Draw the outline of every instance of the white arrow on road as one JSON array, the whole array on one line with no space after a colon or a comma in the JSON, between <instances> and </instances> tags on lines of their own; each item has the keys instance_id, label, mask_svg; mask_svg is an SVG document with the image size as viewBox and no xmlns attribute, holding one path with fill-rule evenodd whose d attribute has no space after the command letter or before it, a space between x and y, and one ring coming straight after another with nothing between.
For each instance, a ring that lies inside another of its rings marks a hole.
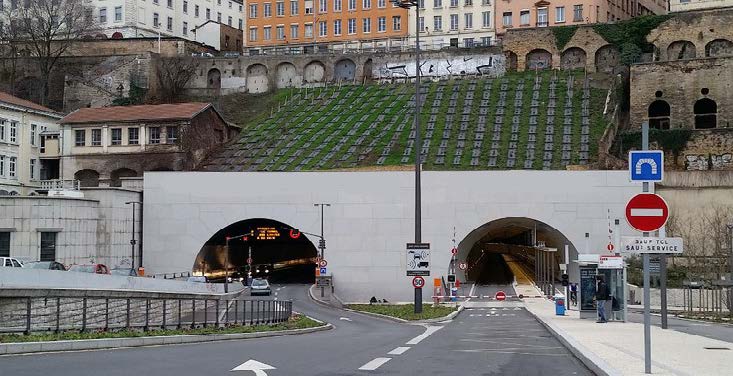
<instances>
[{"instance_id":1,"label":"white arrow on road","mask_svg":"<svg viewBox=\"0 0 733 376\"><path fill-rule=\"evenodd\" d=\"M276 369L276 368L267 364L251 359L244 363L232 369L231 371L253 371L255 376L267 376L267 373L263 370L272 370Z\"/></svg>"},{"instance_id":2,"label":"white arrow on road","mask_svg":"<svg viewBox=\"0 0 733 376\"><path fill-rule=\"evenodd\" d=\"M343 321L347 321L351 322L352 320L350 318L346 317L340 317L339 319Z\"/></svg>"}]
</instances>

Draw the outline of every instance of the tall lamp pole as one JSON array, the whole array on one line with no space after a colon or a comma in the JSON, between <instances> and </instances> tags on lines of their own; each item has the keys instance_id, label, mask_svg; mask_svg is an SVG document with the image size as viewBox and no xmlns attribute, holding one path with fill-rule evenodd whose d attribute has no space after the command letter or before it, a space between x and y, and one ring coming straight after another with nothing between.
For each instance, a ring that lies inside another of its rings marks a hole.
<instances>
[{"instance_id":1,"label":"tall lamp pole","mask_svg":"<svg viewBox=\"0 0 733 376\"><path fill-rule=\"evenodd\" d=\"M415 44L416 73L415 80L415 111L414 115L415 137L415 142L414 146L415 150L415 243L422 243L421 238L421 169L422 155L421 151L422 145L421 137L420 120L421 99L420 90L421 81L420 58L420 46L419 42L420 24L419 10L420 6L419 0L392 0L392 3L400 8L407 9L414 7L416 12L415 21ZM422 313L422 287L415 287L414 310L415 313Z\"/></svg>"},{"instance_id":2,"label":"tall lamp pole","mask_svg":"<svg viewBox=\"0 0 733 376\"><path fill-rule=\"evenodd\" d=\"M316 203L315 202L314 207L319 207L320 205L321 213L321 228L319 244L319 248L321 252L320 255L321 259L324 259L325 250L324 229L324 207L328 207L332 206L328 203Z\"/></svg>"},{"instance_id":3,"label":"tall lamp pole","mask_svg":"<svg viewBox=\"0 0 733 376\"><path fill-rule=\"evenodd\" d=\"M132 237L130 241L131 247L131 269L135 270L134 269L134 264L135 246L137 242L135 238L135 204L142 204L141 202L137 201L128 201L130 202L125 202L126 205L132 205Z\"/></svg>"}]
</instances>

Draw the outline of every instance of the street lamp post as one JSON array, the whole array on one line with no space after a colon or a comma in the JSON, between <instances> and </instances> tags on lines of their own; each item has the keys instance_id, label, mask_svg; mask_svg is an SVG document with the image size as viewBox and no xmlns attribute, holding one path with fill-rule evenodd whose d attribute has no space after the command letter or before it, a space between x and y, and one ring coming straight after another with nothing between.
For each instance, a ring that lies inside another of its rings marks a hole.
<instances>
[{"instance_id":1,"label":"street lamp post","mask_svg":"<svg viewBox=\"0 0 733 376\"><path fill-rule=\"evenodd\" d=\"M224 266L225 270L225 274L224 287L225 293L228 293L229 275L228 271L229 267L229 255L230 251L229 246L230 240L244 238L244 240L247 240L249 236L254 236L253 230L248 233L232 237L228 236L225 237L226 242L225 251L225 264ZM250 259L251 257L251 246L250 248Z\"/></svg>"},{"instance_id":2,"label":"street lamp post","mask_svg":"<svg viewBox=\"0 0 733 376\"><path fill-rule=\"evenodd\" d=\"M319 207L320 205L321 213L321 230L319 244L319 248L321 252L320 255L321 259L324 259L325 250L324 229L324 207L328 207L332 206L328 203L316 203L315 202L314 207Z\"/></svg>"},{"instance_id":3,"label":"street lamp post","mask_svg":"<svg viewBox=\"0 0 733 376\"><path fill-rule=\"evenodd\" d=\"M130 241L131 247L131 267L134 271L134 264L135 246L137 242L135 238L135 204L142 204L141 202L137 201L128 201L130 202L125 202L126 205L132 205L132 237Z\"/></svg>"},{"instance_id":4,"label":"street lamp post","mask_svg":"<svg viewBox=\"0 0 733 376\"><path fill-rule=\"evenodd\" d=\"M415 243L421 243L421 164L421 147L420 112L421 107L420 82L421 73L420 68L420 47L419 43L420 25L419 9L420 7L419 0L392 0L393 4L404 9L408 9L414 7L416 12L415 21L416 25L415 32L415 40L416 44L415 53L416 65L415 88L415 111L414 115L415 137L415 142L414 146L415 150ZM415 288L414 313L422 313L422 288Z\"/></svg>"}]
</instances>

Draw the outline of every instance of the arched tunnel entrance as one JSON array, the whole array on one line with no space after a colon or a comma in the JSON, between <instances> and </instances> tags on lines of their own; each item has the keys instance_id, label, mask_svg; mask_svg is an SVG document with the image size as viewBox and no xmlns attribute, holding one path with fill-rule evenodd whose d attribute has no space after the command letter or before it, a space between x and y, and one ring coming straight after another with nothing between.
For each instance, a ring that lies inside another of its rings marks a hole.
<instances>
[{"instance_id":1,"label":"arched tunnel entrance","mask_svg":"<svg viewBox=\"0 0 733 376\"><path fill-rule=\"evenodd\" d=\"M577 251L568 238L556 229L540 221L524 217L512 217L491 221L470 232L458 245L458 252L449 270L455 270L458 280L479 286L502 286L511 291L506 293L512 296L511 285L536 286L545 293L552 293L552 286L559 286L561 279L560 264L565 263L564 248L568 246L570 259L577 259ZM459 265L465 262L466 270L461 270ZM517 294L521 293L517 287Z\"/></svg>"},{"instance_id":2,"label":"arched tunnel entrance","mask_svg":"<svg viewBox=\"0 0 733 376\"><path fill-rule=\"evenodd\" d=\"M314 245L306 236L291 226L271 219L257 218L236 222L218 231L202 247L197 256L192 269L194 275L204 275L211 281L223 281L227 274L234 280L245 280L249 275L253 278L266 278L272 283L313 283L315 278L315 266L317 251ZM229 238L229 245L227 253L227 238Z\"/></svg>"}]
</instances>

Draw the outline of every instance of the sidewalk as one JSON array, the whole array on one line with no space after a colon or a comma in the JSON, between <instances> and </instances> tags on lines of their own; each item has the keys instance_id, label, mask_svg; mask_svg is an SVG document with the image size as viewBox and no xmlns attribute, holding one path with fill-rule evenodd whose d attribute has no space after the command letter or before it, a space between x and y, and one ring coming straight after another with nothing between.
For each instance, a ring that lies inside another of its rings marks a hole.
<instances>
[{"instance_id":1,"label":"sidewalk","mask_svg":"<svg viewBox=\"0 0 733 376\"><path fill-rule=\"evenodd\" d=\"M643 324L612 322L597 325L594 320L580 319L578 311L566 311L567 316L555 316L554 302L543 299L525 299L525 307L541 321L590 368L600 375L644 375ZM707 376L730 375L733 368L733 349L729 343L651 326L652 361L652 373L656 375L703 375ZM705 348L726 348L731 350L713 349Z\"/></svg>"}]
</instances>

